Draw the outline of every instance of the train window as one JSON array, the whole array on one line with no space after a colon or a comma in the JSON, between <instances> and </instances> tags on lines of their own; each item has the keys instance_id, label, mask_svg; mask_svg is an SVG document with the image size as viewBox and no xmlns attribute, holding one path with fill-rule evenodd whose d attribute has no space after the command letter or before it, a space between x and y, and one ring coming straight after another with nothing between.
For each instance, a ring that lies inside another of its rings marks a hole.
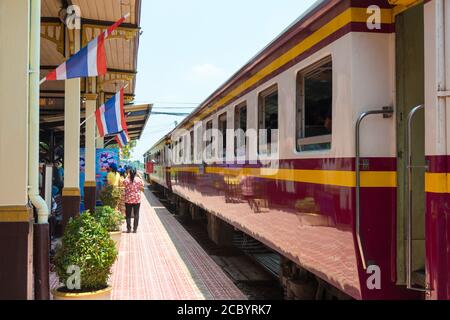
<instances>
[{"instance_id":1,"label":"train window","mask_svg":"<svg viewBox=\"0 0 450 320\"><path fill-rule=\"evenodd\" d=\"M183 159L184 145L184 141L183 137L180 137L179 140L178 144L179 148L179 160L184 162Z\"/></svg>"},{"instance_id":2,"label":"train window","mask_svg":"<svg viewBox=\"0 0 450 320\"><path fill-rule=\"evenodd\" d=\"M272 141L276 132L273 130L278 130L278 89L276 85L266 90L260 94L259 101L259 113L258 117L259 123L259 139L258 147L259 153L263 154L272 152L271 147ZM264 131L265 139L261 140L261 135ZM272 142L277 143L277 140Z\"/></svg>"},{"instance_id":3,"label":"train window","mask_svg":"<svg viewBox=\"0 0 450 320\"><path fill-rule=\"evenodd\" d=\"M218 141L220 145L219 145L218 149L220 153L218 158L224 158L226 154L227 144L227 113L223 113L225 114L220 115L218 119L218 123L219 131L221 135L221 137Z\"/></svg>"},{"instance_id":4,"label":"train window","mask_svg":"<svg viewBox=\"0 0 450 320\"><path fill-rule=\"evenodd\" d=\"M235 107L235 145L234 143L235 156L241 156L245 155L246 147L246 142L247 120L247 106L245 102Z\"/></svg>"},{"instance_id":5,"label":"train window","mask_svg":"<svg viewBox=\"0 0 450 320\"><path fill-rule=\"evenodd\" d=\"M211 159L213 154L213 122L212 120L208 122L207 121L206 128L206 157L207 159Z\"/></svg>"},{"instance_id":6,"label":"train window","mask_svg":"<svg viewBox=\"0 0 450 320\"><path fill-rule=\"evenodd\" d=\"M173 157L174 161L178 163L178 141L175 141L173 144Z\"/></svg>"},{"instance_id":7,"label":"train window","mask_svg":"<svg viewBox=\"0 0 450 320\"><path fill-rule=\"evenodd\" d=\"M190 133L190 147L189 145L190 149L190 159L191 163L194 163L194 149L195 151L194 146L195 142L194 137L194 130L191 130Z\"/></svg>"},{"instance_id":8,"label":"train window","mask_svg":"<svg viewBox=\"0 0 450 320\"><path fill-rule=\"evenodd\" d=\"M297 150L300 151L326 150L331 148L332 132L332 65L331 56L299 73L297 79Z\"/></svg>"},{"instance_id":9,"label":"train window","mask_svg":"<svg viewBox=\"0 0 450 320\"><path fill-rule=\"evenodd\" d=\"M202 136L202 125L198 125L194 127L195 132L194 137L196 137L196 139L194 149L196 153L196 156L193 162L197 164L202 162L203 158L202 151L203 153L203 149Z\"/></svg>"}]
</instances>

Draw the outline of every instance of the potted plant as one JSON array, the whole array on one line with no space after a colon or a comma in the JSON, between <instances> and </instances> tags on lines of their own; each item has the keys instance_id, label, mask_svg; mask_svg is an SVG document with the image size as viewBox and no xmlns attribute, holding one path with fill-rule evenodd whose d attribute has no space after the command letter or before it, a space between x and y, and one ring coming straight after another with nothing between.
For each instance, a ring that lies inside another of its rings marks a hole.
<instances>
[{"instance_id":1,"label":"potted plant","mask_svg":"<svg viewBox=\"0 0 450 320\"><path fill-rule=\"evenodd\" d=\"M62 239L62 244L58 247L54 261L56 272L60 281L64 286L52 292L55 300L110 300L112 288L108 285L108 281L111 274L111 269L118 255L114 242L110 237L107 230L99 223L95 219L88 211L79 216L69 221Z\"/></svg>"},{"instance_id":2,"label":"potted plant","mask_svg":"<svg viewBox=\"0 0 450 320\"><path fill-rule=\"evenodd\" d=\"M120 190L116 187L110 185L106 185L100 192L99 197L103 205L104 206L108 206L112 208L117 209L119 204L121 195Z\"/></svg>"},{"instance_id":3,"label":"potted plant","mask_svg":"<svg viewBox=\"0 0 450 320\"><path fill-rule=\"evenodd\" d=\"M120 211L115 210L108 206L101 207L97 207L95 212L94 217L109 233L111 237L114 241L116 245L116 249L119 250L120 248L120 241L122 232L121 231L121 227L124 220L123 216Z\"/></svg>"}]
</instances>

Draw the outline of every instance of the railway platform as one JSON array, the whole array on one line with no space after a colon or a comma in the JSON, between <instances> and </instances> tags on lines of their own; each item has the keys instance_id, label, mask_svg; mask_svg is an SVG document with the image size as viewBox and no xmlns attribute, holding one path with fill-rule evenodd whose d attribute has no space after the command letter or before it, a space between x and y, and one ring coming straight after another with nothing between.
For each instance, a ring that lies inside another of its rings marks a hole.
<instances>
[{"instance_id":1,"label":"railway platform","mask_svg":"<svg viewBox=\"0 0 450 320\"><path fill-rule=\"evenodd\" d=\"M240 291L224 272L183 227L175 218L157 199L150 191L146 190L142 204L139 230L137 234L123 234L120 247L118 260L114 266L110 282L114 288L112 296L113 300L239 300L246 299L245 295ZM51 285L54 289L59 286L56 276L51 274Z\"/></svg>"}]
</instances>

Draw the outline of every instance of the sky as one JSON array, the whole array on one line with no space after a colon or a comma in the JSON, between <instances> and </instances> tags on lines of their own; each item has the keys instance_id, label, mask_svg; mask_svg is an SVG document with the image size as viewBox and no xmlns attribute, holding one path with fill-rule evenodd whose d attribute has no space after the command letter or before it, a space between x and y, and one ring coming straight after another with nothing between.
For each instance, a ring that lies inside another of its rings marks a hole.
<instances>
[{"instance_id":1,"label":"sky","mask_svg":"<svg viewBox=\"0 0 450 320\"><path fill-rule=\"evenodd\" d=\"M143 33L140 39L136 96L136 103L153 103L155 112L168 112L189 113L232 76L237 71L309 8L317 0L142 0L141 26ZM175 121L181 122L185 117L162 115L151 115L143 134L133 153L133 160L142 160L143 154L147 151L167 133L175 127Z\"/></svg>"}]
</instances>

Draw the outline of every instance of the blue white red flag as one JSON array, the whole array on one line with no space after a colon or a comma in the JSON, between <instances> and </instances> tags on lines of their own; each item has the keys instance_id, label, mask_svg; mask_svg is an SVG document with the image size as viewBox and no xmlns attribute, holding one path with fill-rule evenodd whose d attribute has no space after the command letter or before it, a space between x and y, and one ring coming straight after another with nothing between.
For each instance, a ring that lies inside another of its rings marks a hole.
<instances>
[{"instance_id":1,"label":"blue white red flag","mask_svg":"<svg viewBox=\"0 0 450 320\"><path fill-rule=\"evenodd\" d=\"M48 73L46 77L41 80L41 84L46 81L55 80L62 80L86 77L94 77L107 74L107 63L104 43L106 38L108 38L114 31L118 27L128 18L129 14L127 14L93 40L85 47L72 56L65 62L52 71Z\"/></svg>"},{"instance_id":2,"label":"blue white red flag","mask_svg":"<svg viewBox=\"0 0 450 320\"><path fill-rule=\"evenodd\" d=\"M126 123L124 111L124 89L121 90L97 110L95 114L97 125L99 132L101 138L107 135L114 135L122 132L126 127Z\"/></svg>"},{"instance_id":3,"label":"blue white red flag","mask_svg":"<svg viewBox=\"0 0 450 320\"><path fill-rule=\"evenodd\" d=\"M128 131L125 127L124 129L121 133L116 136L116 140L120 148L124 148L125 146L129 144L130 140L128 133Z\"/></svg>"}]
</instances>

